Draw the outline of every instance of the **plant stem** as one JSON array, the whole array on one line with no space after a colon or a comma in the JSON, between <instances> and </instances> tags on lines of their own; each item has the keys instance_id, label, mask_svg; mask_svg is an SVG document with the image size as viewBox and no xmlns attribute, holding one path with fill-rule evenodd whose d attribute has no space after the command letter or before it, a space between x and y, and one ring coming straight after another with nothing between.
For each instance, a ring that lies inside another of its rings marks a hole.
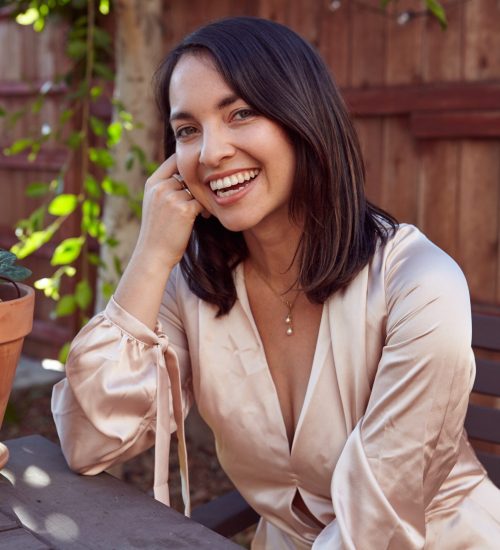
<instances>
[{"instance_id":1,"label":"plant stem","mask_svg":"<svg viewBox=\"0 0 500 550\"><path fill-rule=\"evenodd\" d=\"M81 131L82 135L81 152L80 189L83 193L85 179L89 169L89 146L90 134L89 129L91 96L90 92L95 58L94 43L95 15L95 0L88 0L87 5L87 34L86 38L87 50L85 65L84 86L85 92L82 103ZM81 280L85 280L89 278L88 245L88 239L84 239L80 260L81 270ZM81 321L84 313L80 311L79 316Z\"/></svg>"}]
</instances>

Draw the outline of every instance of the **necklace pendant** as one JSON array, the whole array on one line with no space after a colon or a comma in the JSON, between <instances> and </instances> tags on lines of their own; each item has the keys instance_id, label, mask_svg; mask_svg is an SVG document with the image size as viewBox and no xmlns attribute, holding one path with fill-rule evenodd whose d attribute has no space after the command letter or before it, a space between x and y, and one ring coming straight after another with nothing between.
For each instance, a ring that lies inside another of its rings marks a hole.
<instances>
[{"instance_id":1,"label":"necklace pendant","mask_svg":"<svg viewBox=\"0 0 500 550\"><path fill-rule=\"evenodd\" d=\"M291 324L292 320L290 315L286 315L288 316L285 319L285 323L289 325Z\"/></svg>"},{"instance_id":2,"label":"necklace pendant","mask_svg":"<svg viewBox=\"0 0 500 550\"><path fill-rule=\"evenodd\" d=\"M290 326L289 325L286 331L287 336L289 336L293 335L293 328Z\"/></svg>"}]
</instances>

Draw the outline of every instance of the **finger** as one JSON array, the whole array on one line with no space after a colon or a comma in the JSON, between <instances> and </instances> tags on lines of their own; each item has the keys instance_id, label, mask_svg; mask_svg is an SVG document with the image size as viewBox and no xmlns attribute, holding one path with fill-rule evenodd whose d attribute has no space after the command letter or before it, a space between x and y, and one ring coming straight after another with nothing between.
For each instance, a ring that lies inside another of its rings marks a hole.
<instances>
[{"instance_id":1,"label":"finger","mask_svg":"<svg viewBox=\"0 0 500 550\"><path fill-rule=\"evenodd\" d=\"M168 179L172 177L174 173L177 173L176 157L175 153L172 155L162 163L148 179L146 183L150 186L162 180Z\"/></svg>"}]
</instances>

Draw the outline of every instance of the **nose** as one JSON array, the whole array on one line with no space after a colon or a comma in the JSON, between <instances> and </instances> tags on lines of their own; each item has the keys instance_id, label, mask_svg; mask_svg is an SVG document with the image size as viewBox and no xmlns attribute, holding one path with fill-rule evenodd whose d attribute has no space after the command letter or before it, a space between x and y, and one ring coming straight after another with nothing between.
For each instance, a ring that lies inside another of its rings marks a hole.
<instances>
[{"instance_id":1,"label":"nose","mask_svg":"<svg viewBox=\"0 0 500 550\"><path fill-rule=\"evenodd\" d=\"M235 148L230 139L229 132L225 129L219 127L217 128L208 128L204 129L199 159L201 164L212 168L220 165L221 161L234 155Z\"/></svg>"}]
</instances>

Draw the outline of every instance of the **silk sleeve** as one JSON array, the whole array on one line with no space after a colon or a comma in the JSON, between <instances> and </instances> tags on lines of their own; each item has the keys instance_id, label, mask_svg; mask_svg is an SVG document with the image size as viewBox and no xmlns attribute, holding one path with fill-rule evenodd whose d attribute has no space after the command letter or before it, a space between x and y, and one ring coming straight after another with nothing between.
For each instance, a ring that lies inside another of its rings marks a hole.
<instances>
[{"instance_id":1,"label":"silk sleeve","mask_svg":"<svg viewBox=\"0 0 500 550\"><path fill-rule=\"evenodd\" d=\"M166 411L162 412L163 432L164 460L168 460L170 433L176 429L172 408L171 382L166 370L166 362L170 362L180 373L183 415L187 414L192 398L189 356L185 337L177 311L173 286L169 284L162 303L160 318L153 332L126 311L112 298L104 312L97 315L81 330L72 343L66 366L66 377L53 388L52 411L64 455L71 468L80 473L96 474L116 463L127 460L155 444L159 381L165 380L163 398Z\"/></svg>"},{"instance_id":2,"label":"silk sleeve","mask_svg":"<svg viewBox=\"0 0 500 550\"><path fill-rule=\"evenodd\" d=\"M324 529L313 546L314 550L329 549L370 550L375 548L415 550L424 548L426 535L425 510L456 463L466 410L475 372L475 366L471 346L471 320L469 294L463 274L453 260L417 232L409 232L395 242L387 256L384 279L387 317L385 343L378 366L366 412L348 438L333 475L331 491L336 519Z\"/></svg>"}]
</instances>

